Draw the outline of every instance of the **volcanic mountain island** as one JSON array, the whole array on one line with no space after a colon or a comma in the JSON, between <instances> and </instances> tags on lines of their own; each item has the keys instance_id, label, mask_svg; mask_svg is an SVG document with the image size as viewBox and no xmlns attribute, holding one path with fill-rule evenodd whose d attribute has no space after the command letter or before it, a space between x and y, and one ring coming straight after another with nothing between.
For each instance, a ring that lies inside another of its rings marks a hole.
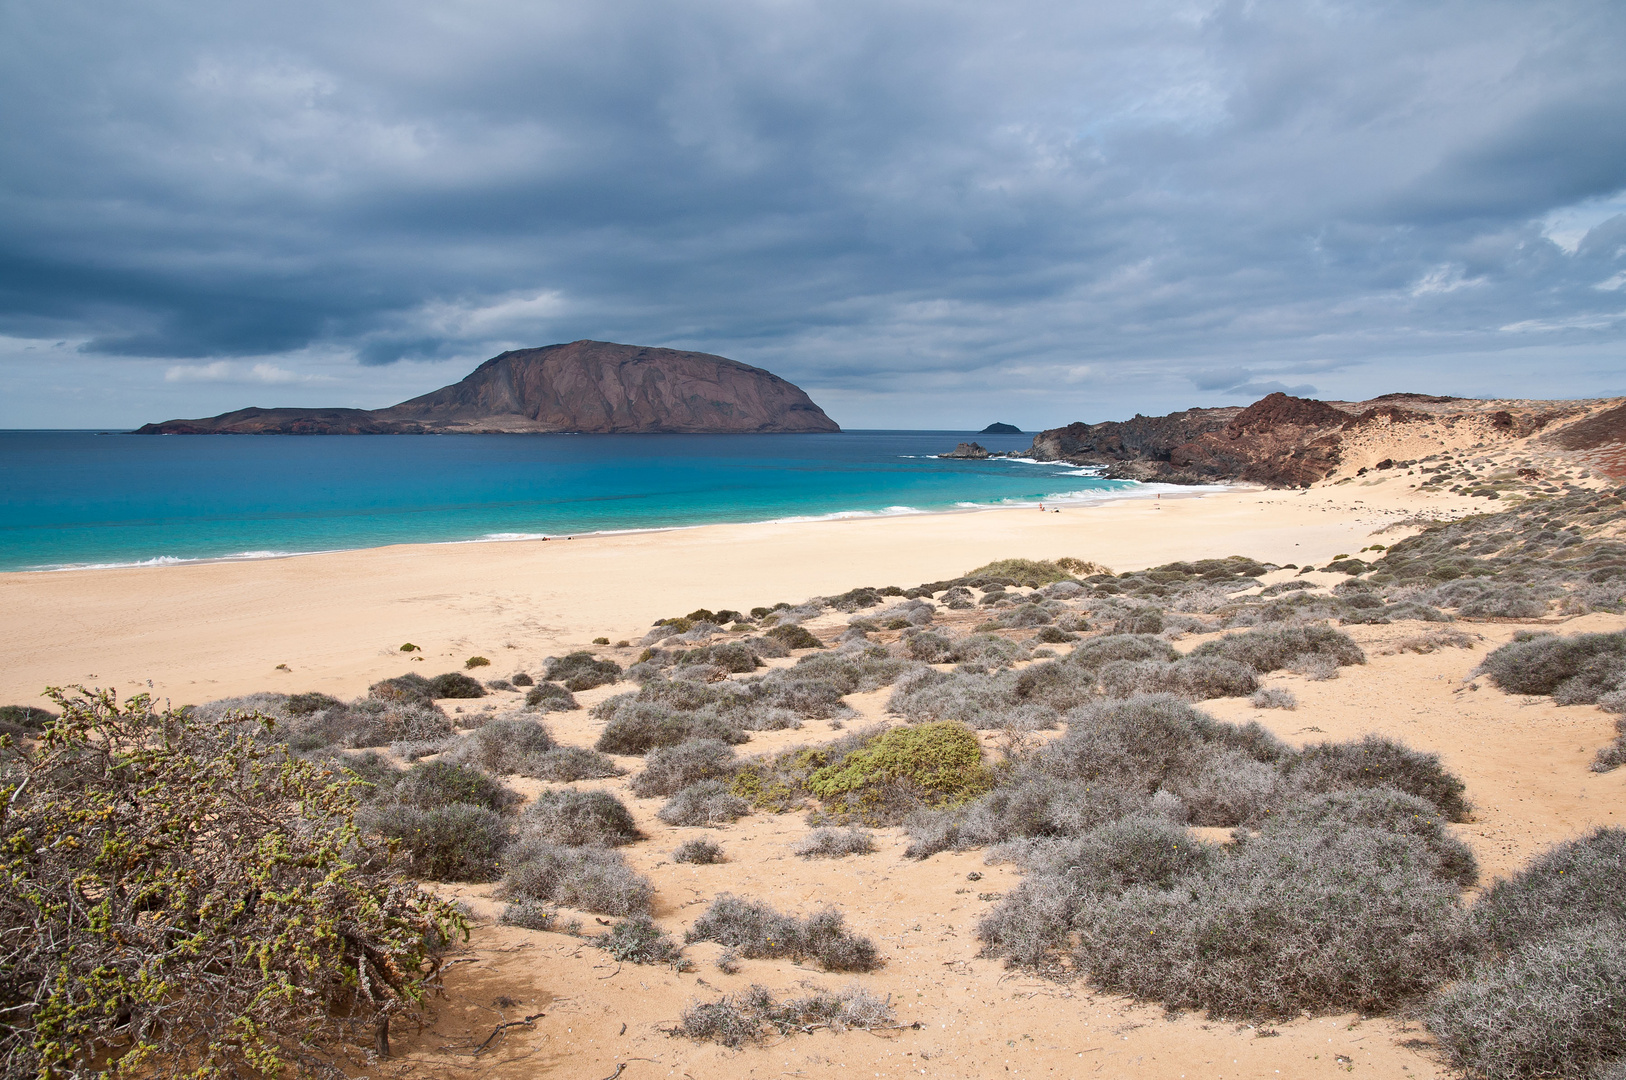
<instances>
[{"instance_id":1,"label":"volcanic mountain island","mask_svg":"<svg viewBox=\"0 0 1626 1080\"><path fill-rule=\"evenodd\" d=\"M799 387L767 371L711 354L585 340L505 353L486 361L461 381L388 408L373 410L337 408L247 408L204 419L174 420L142 426L137 434L288 434L585 433L789 433L836 432L841 429Z\"/></svg>"}]
</instances>

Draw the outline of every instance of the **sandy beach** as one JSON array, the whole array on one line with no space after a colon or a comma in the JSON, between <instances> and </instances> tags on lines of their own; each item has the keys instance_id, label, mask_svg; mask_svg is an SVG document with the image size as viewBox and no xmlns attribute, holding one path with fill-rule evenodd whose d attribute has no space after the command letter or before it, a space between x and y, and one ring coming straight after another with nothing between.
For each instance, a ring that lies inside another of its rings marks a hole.
<instances>
[{"instance_id":1,"label":"sandy beach","mask_svg":"<svg viewBox=\"0 0 1626 1080\"><path fill-rule=\"evenodd\" d=\"M952 577L998 557L1083 558L1122 572L1177 560L1241 554L1282 564L1314 565L1416 532L1418 517L1445 519L1485 509L1482 499L1416 493L1402 474L1287 491L1247 489L1078 507L715 527L558 540L391 548L252 562L4 575L0 699L27 703L47 684L81 683L152 692L179 705L268 689L359 696L372 681L414 669L433 675L485 654L495 674L539 669L544 659L600 638L637 640L655 619L702 607L742 609L844 590ZM648 839L625 849L630 864L655 882L654 918L677 937L720 892L732 891L801 912L832 901L883 950L886 966L859 981L894 1004L901 1030L810 1034L738 1051L671 1038L666 1031L686 1005L761 984L785 994L807 984L837 989L849 980L787 961L749 960L733 975L716 969L716 945L692 945L690 971L617 964L576 937L500 926L495 885L434 885L468 904L478 924L428 1032L400 1037L389 1074L609 1077L927 1076L940 1077L1298 1077L1356 1070L1385 1077L1449 1076L1420 1026L1399 1016L1317 1015L1267 1026L1178 1014L1017 971L978 956L977 921L1021 876L977 851L905 860L902 828L876 829L877 853L835 862L794 858L789 847L811 829L800 814L754 814L723 830L669 827L654 816L662 800L633 797L624 779L586 782L623 797ZM1590 756L1612 736L1612 719L1598 709L1509 696L1468 677L1483 656L1526 625L1505 620L1463 626L1475 643L1418 655L1395 646L1428 624L1349 627L1371 660L1322 683L1284 672L1268 680L1298 696L1296 711L1253 709L1245 698L1203 704L1218 719L1260 722L1291 745L1381 733L1436 754L1466 782L1474 819L1451 829L1477 856L1487 881L1515 870L1548 844L1626 820L1626 771L1589 773ZM673 865L670 850L699 834L722 841L730 861L716 866ZM561 744L591 746L601 725L584 710L547 717ZM748 755L836 736L814 722L798 730L754 732ZM1567 632L1626 628L1622 616L1598 614L1528 624ZM885 690L850 698L861 722L887 722ZM498 1024L536 1013L534 1024L510 1029L476 1060L469 1051ZM608 685L578 696L587 706L625 688ZM518 776L506 782L528 796L544 785ZM846 617L831 612L809 626L833 631ZM627 663L636 648L597 650ZM999 753L997 732L981 733L990 754ZM1317 572L1305 580L1327 586L1341 577ZM398 650L407 641L423 647L418 661ZM1188 634L1176 647L1187 652L1205 638ZM1298 576L1281 569L1266 584Z\"/></svg>"},{"instance_id":2,"label":"sandy beach","mask_svg":"<svg viewBox=\"0 0 1626 1080\"><path fill-rule=\"evenodd\" d=\"M1370 532L1423 512L1438 516L1467 513L1485 504L1468 498L1418 496L1397 479L1289 492L1246 489L1065 507L1057 514L1024 509L696 528L569 539L393 547L243 562L0 574L0 604L8 614L0 633L0 699L27 703L47 685L91 684L152 692L179 705L266 689L355 695L410 666L398 647L410 641L424 649L422 667L444 670L475 654L490 656L497 670L517 670L597 637L635 640L656 620L702 607L739 609L842 591L857 585L911 585L955 576L998 557L1082 557L1121 572L1177 560L1240 554L1281 563L1314 564L1367 545Z\"/></svg>"}]
</instances>

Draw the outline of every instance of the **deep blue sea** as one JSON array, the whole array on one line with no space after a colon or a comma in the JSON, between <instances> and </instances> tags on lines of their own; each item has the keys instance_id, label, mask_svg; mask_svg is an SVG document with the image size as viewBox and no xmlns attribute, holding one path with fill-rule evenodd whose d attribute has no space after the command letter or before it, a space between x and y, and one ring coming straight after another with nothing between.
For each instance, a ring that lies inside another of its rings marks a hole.
<instances>
[{"instance_id":1,"label":"deep blue sea","mask_svg":"<svg viewBox=\"0 0 1626 1080\"><path fill-rule=\"evenodd\" d=\"M263 557L401 543L460 542L847 515L940 512L961 508L1099 499L1141 485L1101 479L1071 467L1014 460L960 461L934 457L971 438L992 450L1019 450L1031 445L1031 436L917 431L852 431L835 434L751 435L142 436L84 431L0 431L0 571Z\"/></svg>"}]
</instances>

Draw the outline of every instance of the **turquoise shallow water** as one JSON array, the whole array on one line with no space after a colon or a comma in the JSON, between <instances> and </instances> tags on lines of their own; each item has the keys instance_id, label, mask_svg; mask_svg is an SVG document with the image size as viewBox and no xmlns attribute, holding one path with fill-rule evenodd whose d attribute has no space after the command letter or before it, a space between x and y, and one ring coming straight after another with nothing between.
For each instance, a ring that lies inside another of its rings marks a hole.
<instances>
[{"instance_id":1,"label":"turquoise shallow water","mask_svg":"<svg viewBox=\"0 0 1626 1080\"><path fill-rule=\"evenodd\" d=\"M862 431L815 435L277 436L149 436L73 431L0 431L0 571L256 557L404 543L468 541L843 515L947 511L961 507L1098 499L1141 486L1094 477L1069 467L1011 460L953 461L933 457L972 437L991 450L1024 450L1032 436L982 436L960 432Z\"/></svg>"}]
</instances>

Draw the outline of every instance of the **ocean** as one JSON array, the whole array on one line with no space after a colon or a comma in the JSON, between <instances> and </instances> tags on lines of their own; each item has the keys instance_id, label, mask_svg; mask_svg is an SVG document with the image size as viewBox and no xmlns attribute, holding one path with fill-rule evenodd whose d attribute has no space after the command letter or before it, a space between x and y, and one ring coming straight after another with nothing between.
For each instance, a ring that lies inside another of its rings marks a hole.
<instances>
[{"instance_id":1,"label":"ocean","mask_svg":"<svg viewBox=\"0 0 1626 1080\"><path fill-rule=\"evenodd\" d=\"M1020 460L948 461L934 456L972 438L991 450L1025 450L1031 435L984 435L961 432L874 430L802 435L145 436L91 431L0 431L0 571L162 564L195 560L248 559L403 543L475 542L742 522L941 512L970 508L1084 502L1154 492L1158 487L1101 479L1074 467Z\"/></svg>"}]
</instances>

